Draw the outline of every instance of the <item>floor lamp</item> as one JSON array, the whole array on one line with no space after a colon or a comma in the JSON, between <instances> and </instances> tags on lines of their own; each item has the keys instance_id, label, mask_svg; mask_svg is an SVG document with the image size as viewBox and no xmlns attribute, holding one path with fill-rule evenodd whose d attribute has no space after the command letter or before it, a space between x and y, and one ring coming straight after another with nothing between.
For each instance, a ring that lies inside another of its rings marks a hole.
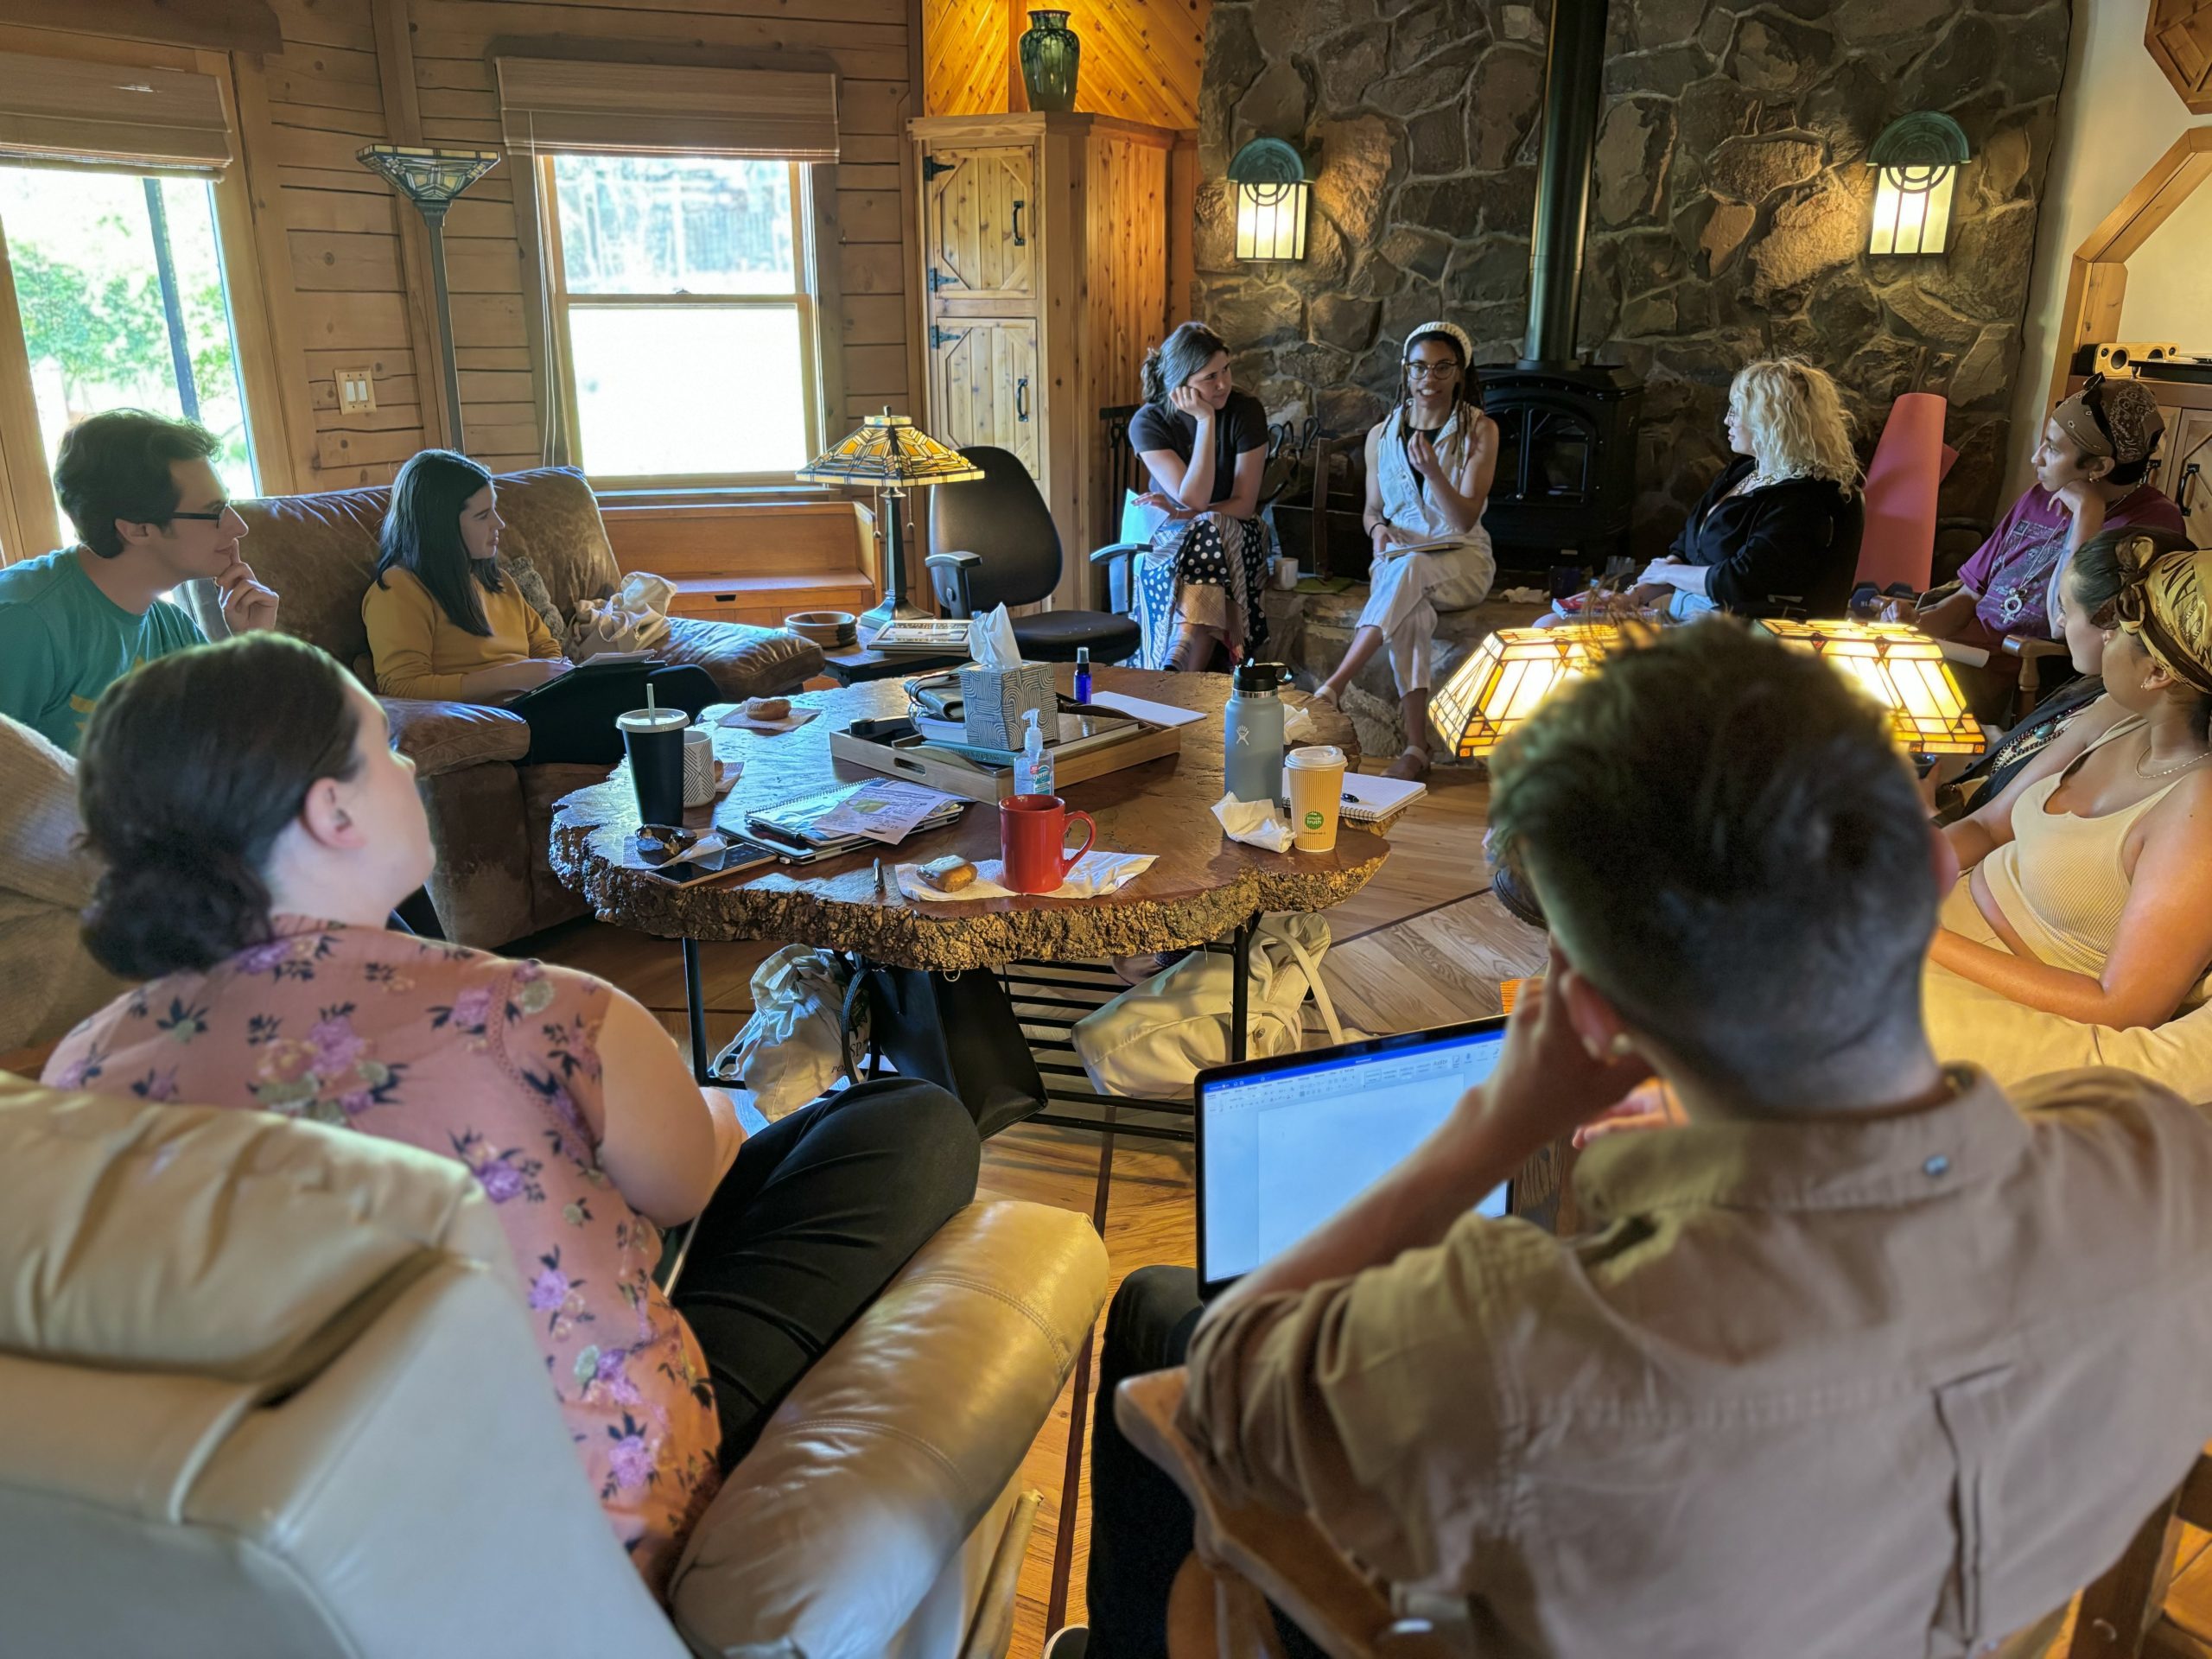
<instances>
[{"instance_id":1,"label":"floor lamp","mask_svg":"<svg viewBox=\"0 0 2212 1659\"><path fill-rule=\"evenodd\" d=\"M466 453L442 226L450 203L501 160L505 152L495 149L456 149L372 143L357 151L357 160L384 177L412 201L423 216L428 230L436 318L450 429L447 438L452 449Z\"/></svg>"}]
</instances>

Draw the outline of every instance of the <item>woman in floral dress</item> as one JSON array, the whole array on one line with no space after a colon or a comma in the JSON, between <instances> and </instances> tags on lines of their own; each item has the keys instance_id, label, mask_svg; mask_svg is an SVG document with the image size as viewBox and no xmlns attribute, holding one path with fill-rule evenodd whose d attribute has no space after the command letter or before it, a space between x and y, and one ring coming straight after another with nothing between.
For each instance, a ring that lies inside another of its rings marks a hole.
<instances>
[{"instance_id":1,"label":"woman in floral dress","mask_svg":"<svg viewBox=\"0 0 2212 1659\"><path fill-rule=\"evenodd\" d=\"M378 1135L467 1165L503 1223L548 1368L584 1471L642 1575L660 1592L690 1528L784 1394L918 1247L973 1195L980 1151L971 1119L944 1090L899 1080L862 1084L803 1109L747 1139L722 1091L701 1088L652 1014L592 976L389 932L382 919L429 874L432 849L410 763L393 751L382 706L322 652L267 632L163 658L117 684L94 713L79 765L79 797L89 837L107 867L85 925L87 945L112 972L145 982L73 1031L44 1072L51 1085L265 1110ZM674 1306L652 1281L664 1226L699 1219ZM217 715L251 709L249 727Z\"/></svg>"}]
</instances>

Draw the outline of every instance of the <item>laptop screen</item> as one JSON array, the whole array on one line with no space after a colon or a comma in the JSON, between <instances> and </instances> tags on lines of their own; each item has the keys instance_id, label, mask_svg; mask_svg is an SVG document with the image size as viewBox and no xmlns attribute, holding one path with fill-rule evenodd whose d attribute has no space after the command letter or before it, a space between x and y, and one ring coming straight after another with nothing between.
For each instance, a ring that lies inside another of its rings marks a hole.
<instances>
[{"instance_id":1,"label":"laptop screen","mask_svg":"<svg viewBox=\"0 0 2212 1659\"><path fill-rule=\"evenodd\" d=\"M1505 1021L1498 1019L1294 1054L1202 1074L1198 1089L1198 1264L1202 1284L1209 1294L1296 1243L1400 1161L1446 1118L1465 1090L1490 1075L1505 1037ZM1501 1185L1476 1206L1485 1216L1505 1215L1509 1189Z\"/></svg>"}]
</instances>

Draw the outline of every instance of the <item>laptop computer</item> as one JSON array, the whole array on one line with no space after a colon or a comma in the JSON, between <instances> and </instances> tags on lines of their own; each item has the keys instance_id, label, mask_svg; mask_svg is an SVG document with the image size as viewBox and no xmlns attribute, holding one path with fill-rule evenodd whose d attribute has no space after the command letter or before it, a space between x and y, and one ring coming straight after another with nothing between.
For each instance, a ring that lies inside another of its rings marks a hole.
<instances>
[{"instance_id":1,"label":"laptop computer","mask_svg":"<svg viewBox=\"0 0 2212 1659\"><path fill-rule=\"evenodd\" d=\"M1211 1297L1311 1232L1402 1160L1445 1119L1465 1090L1491 1074L1505 1039L1507 1020L1498 1017L1259 1059L1202 1071L1197 1077L1195 1135L1198 1272L1203 1296ZM1502 1217L1509 1210L1510 1182L1484 1196L1475 1208L1482 1214Z\"/></svg>"}]
</instances>

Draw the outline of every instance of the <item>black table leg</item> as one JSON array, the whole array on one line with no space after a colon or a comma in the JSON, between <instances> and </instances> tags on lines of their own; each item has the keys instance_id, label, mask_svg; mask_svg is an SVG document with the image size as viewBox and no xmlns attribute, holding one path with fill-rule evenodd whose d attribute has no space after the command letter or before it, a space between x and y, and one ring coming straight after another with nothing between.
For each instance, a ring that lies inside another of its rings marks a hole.
<instances>
[{"instance_id":1,"label":"black table leg","mask_svg":"<svg viewBox=\"0 0 2212 1659\"><path fill-rule=\"evenodd\" d=\"M1229 1060L1233 1064L1248 1058L1249 1038L1249 978L1251 945L1255 924L1249 917L1235 929L1232 949L1233 978Z\"/></svg>"},{"instance_id":2,"label":"black table leg","mask_svg":"<svg viewBox=\"0 0 2212 1659\"><path fill-rule=\"evenodd\" d=\"M685 937L681 944L689 1025L690 1056L696 1081L704 1085L716 1081L710 1071L704 1017L703 986L696 940Z\"/></svg>"}]
</instances>

